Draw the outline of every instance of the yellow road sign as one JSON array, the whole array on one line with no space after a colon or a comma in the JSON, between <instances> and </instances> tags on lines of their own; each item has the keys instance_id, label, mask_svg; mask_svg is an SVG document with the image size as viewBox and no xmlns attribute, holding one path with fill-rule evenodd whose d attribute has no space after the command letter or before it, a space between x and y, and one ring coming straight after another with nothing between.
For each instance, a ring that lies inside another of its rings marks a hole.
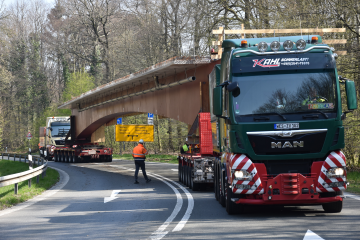
<instances>
[{"instance_id":1,"label":"yellow road sign","mask_svg":"<svg viewBox=\"0 0 360 240\"><path fill-rule=\"evenodd\" d=\"M153 142L154 140L154 125L115 125L115 137L116 141L121 142L137 142L141 139L142 139L146 142Z\"/></svg>"}]
</instances>

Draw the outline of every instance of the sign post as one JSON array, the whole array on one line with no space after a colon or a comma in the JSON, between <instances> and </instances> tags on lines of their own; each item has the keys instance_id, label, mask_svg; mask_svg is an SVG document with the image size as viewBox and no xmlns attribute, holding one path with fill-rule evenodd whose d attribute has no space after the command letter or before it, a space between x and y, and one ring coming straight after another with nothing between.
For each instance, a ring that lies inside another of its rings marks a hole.
<instances>
[{"instance_id":1,"label":"sign post","mask_svg":"<svg viewBox=\"0 0 360 240\"><path fill-rule=\"evenodd\" d=\"M29 155L31 155L30 141L32 137L31 133L29 131L28 134L26 136L29 141Z\"/></svg>"}]
</instances>

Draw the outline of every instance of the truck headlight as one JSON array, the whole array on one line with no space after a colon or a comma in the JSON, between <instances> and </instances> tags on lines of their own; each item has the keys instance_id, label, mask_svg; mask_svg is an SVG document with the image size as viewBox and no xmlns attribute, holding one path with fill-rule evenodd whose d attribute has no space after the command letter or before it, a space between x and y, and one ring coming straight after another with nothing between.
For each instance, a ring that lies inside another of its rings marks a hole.
<instances>
[{"instance_id":1,"label":"truck headlight","mask_svg":"<svg viewBox=\"0 0 360 240\"><path fill-rule=\"evenodd\" d=\"M249 171L243 170L235 170L234 174L235 180L243 180L250 181L252 180L252 176L251 173L247 172Z\"/></svg>"},{"instance_id":2,"label":"truck headlight","mask_svg":"<svg viewBox=\"0 0 360 240\"><path fill-rule=\"evenodd\" d=\"M344 168L340 168L336 167L337 168L332 168L328 170L327 174L326 174L328 178L343 177L344 177L345 173L346 170Z\"/></svg>"}]
</instances>

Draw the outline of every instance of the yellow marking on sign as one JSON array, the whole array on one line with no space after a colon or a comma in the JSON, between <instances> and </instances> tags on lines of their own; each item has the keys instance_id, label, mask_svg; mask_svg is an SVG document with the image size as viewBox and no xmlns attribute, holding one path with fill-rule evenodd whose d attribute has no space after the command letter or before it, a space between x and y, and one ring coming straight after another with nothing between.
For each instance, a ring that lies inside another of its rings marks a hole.
<instances>
[{"instance_id":1,"label":"yellow marking on sign","mask_svg":"<svg viewBox=\"0 0 360 240\"><path fill-rule=\"evenodd\" d=\"M146 142L153 142L154 140L154 125L115 125L115 137L116 141L121 142L137 142L141 139L142 139Z\"/></svg>"}]
</instances>

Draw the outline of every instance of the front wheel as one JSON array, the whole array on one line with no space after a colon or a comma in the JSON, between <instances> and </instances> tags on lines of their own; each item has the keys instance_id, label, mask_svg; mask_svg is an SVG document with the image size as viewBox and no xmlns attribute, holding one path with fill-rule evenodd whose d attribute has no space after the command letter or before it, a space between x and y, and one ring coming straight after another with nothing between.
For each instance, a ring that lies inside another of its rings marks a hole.
<instances>
[{"instance_id":1,"label":"front wheel","mask_svg":"<svg viewBox=\"0 0 360 240\"><path fill-rule=\"evenodd\" d=\"M226 210L229 215L231 215L235 214L237 209L237 205L231 200L231 197L232 199L234 194L233 194L232 190L226 182Z\"/></svg>"},{"instance_id":2,"label":"front wheel","mask_svg":"<svg viewBox=\"0 0 360 240\"><path fill-rule=\"evenodd\" d=\"M342 211L343 203L343 201L337 201L339 202L326 203L322 204L322 206L325 212L330 213L338 213Z\"/></svg>"}]
</instances>

